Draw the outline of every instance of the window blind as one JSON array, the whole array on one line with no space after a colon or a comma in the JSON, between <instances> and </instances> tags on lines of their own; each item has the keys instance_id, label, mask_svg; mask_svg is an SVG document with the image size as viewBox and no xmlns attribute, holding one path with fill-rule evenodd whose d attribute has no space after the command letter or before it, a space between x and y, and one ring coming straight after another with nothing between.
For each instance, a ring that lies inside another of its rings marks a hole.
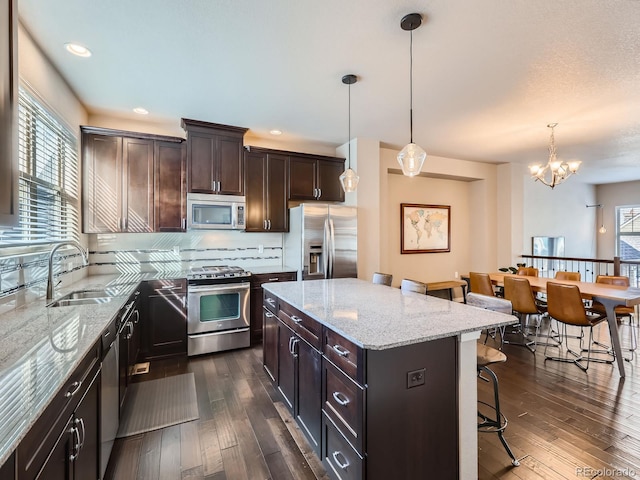
<instances>
[{"instance_id":1,"label":"window blind","mask_svg":"<svg viewBox=\"0 0 640 480\"><path fill-rule=\"evenodd\" d=\"M640 205L619 207L617 208L618 216L617 240L618 248L618 255L624 260L640 260Z\"/></svg>"},{"instance_id":2,"label":"window blind","mask_svg":"<svg viewBox=\"0 0 640 480\"><path fill-rule=\"evenodd\" d=\"M0 232L0 245L17 245L47 243L79 238L79 212L78 207L79 185L78 173L77 140L75 136L67 127L57 120L52 113L24 88L19 88L19 127L18 132L19 180L19 214L18 225L11 229Z\"/></svg>"}]
</instances>

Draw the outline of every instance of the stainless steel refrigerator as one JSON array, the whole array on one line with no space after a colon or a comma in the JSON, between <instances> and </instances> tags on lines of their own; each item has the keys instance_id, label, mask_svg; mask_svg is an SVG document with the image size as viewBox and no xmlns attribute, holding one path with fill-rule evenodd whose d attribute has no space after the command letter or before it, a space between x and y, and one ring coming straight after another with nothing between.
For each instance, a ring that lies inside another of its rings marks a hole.
<instances>
[{"instance_id":1,"label":"stainless steel refrigerator","mask_svg":"<svg viewBox=\"0 0 640 480\"><path fill-rule=\"evenodd\" d=\"M290 232L285 234L284 251L284 265L297 269L299 279L306 280L313 279L357 277L357 208L343 205L306 203L290 209Z\"/></svg>"}]
</instances>

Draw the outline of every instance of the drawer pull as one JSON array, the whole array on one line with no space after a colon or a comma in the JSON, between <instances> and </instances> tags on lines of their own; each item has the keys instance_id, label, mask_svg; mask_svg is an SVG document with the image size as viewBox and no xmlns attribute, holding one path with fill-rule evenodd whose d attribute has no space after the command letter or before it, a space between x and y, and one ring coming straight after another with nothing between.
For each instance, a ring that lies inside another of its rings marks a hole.
<instances>
[{"instance_id":1,"label":"drawer pull","mask_svg":"<svg viewBox=\"0 0 640 480\"><path fill-rule=\"evenodd\" d=\"M349 354L350 353L349 350L348 350L343 347L339 345L334 345L332 348L337 354L343 357L347 357Z\"/></svg>"},{"instance_id":2,"label":"drawer pull","mask_svg":"<svg viewBox=\"0 0 640 480\"><path fill-rule=\"evenodd\" d=\"M76 381L72 383L69 389L65 394L65 398L69 398L73 396L79 390L82 383L82 381Z\"/></svg>"},{"instance_id":3,"label":"drawer pull","mask_svg":"<svg viewBox=\"0 0 640 480\"><path fill-rule=\"evenodd\" d=\"M340 392L333 392L333 397L337 403L343 406L345 406L350 403L350 401L345 395Z\"/></svg>"},{"instance_id":4,"label":"drawer pull","mask_svg":"<svg viewBox=\"0 0 640 480\"><path fill-rule=\"evenodd\" d=\"M293 321L297 324L298 324L302 323L303 319L298 317L294 315L291 316L291 317Z\"/></svg>"},{"instance_id":5,"label":"drawer pull","mask_svg":"<svg viewBox=\"0 0 640 480\"><path fill-rule=\"evenodd\" d=\"M275 277L277 278L269 278L268 281L272 282L279 281L279 278Z\"/></svg>"},{"instance_id":6,"label":"drawer pull","mask_svg":"<svg viewBox=\"0 0 640 480\"><path fill-rule=\"evenodd\" d=\"M267 318L272 318L276 316L273 313L269 312L265 312L265 314Z\"/></svg>"},{"instance_id":7,"label":"drawer pull","mask_svg":"<svg viewBox=\"0 0 640 480\"><path fill-rule=\"evenodd\" d=\"M275 307L275 299L271 298L268 298L264 300L270 305L270 306Z\"/></svg>"},{"instance_id":8,"label":"drawer pull","mask_svg":"<svg viewBox=\"0 0 640 480\"><path fill-rule=\"evenodd\" d=\"M343 469L343 470L347 468L349 465L349 463L345 456L340 452L338 451L334 451L332 455L334 460L339 468ZM338 455L341 455L344 459L344 463L341 463L338 458Z\"/></svg>"}]
</instances>

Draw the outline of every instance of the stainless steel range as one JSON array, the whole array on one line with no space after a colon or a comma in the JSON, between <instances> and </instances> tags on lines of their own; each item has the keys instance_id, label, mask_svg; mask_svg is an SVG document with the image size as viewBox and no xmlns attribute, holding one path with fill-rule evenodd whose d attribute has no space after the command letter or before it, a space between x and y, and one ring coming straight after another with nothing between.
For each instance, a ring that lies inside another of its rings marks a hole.
<instances>
[{"instance_id":1,"label":"stainless steel range","mask_svg":"<svg viewBox=\"0 0 640 480\"><path fill-rule=\"evenodd\" d=\"M221 351L250 346L249 300L250 296L250 273L239 267L229 266L206 266L192 269L187 276L188 284L188 317L187 324L188 342L187 347L189 356Z\"/></svg>"}]
</instances>

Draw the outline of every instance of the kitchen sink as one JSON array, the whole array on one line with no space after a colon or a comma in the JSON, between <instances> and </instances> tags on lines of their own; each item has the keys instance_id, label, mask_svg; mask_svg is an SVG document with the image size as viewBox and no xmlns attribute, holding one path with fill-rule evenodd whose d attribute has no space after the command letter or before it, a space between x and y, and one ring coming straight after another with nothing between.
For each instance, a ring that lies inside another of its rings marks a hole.
<instances>
[{"instance_id":1,"label":"kitchen sink","mask_svg":"<svg viewBox=\"0 0 640 480\"><path fill-rule=\"evenodd\" d=\"M107 303L111 301L113 297L118 295L120 293L115 290L97 290L93 291L85 290L74 291L67 294L47 306L51 307L72 306Z\"/></svg>"},{"instance_id":2,"label":"kitchen sink","mask_svg":"<svg viewBox=\"0 0 640 480\"><path fill-rule=\"evenodd\" d=\"M96 304L100 304L110 302L114 297L88 297L86 298L62 298L48 305L50 307L74 306Z\"/></svg>"}]
</instances>

